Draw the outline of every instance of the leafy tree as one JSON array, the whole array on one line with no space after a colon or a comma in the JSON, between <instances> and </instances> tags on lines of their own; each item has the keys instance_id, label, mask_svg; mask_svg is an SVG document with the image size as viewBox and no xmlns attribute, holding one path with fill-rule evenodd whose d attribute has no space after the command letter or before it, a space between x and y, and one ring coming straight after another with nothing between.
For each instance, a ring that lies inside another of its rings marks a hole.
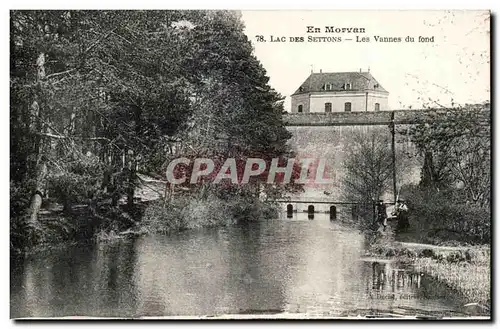
<instances>
[{"instance_id":1,"label":"leafy tree","mask_svg":"<svg viewBox=\"0 0 500 329\"><path fill-rule=\"evenodd\" d=\"M114 206L125 193L129 206L133 206L135 188L138 184L137 171L163 176L168 161L181 155L247 158L252 157L272 158L293 156L287 144L290 135L283 123L283 97L269 87L265 70L252 53L252 46L244 32L239 13L224 11L11 11L11 185L15 199L15 215L25 204L31 224L36 224L43 197L48 192L69 209L73 203L90 199L89 205L101 201L110 201ZM232 187L223 193L244 193L254 197L261 191L244 187Z\"/></svg>"},{"instance_id":2,"label":"leafy tree","mask_svg":"<svg viewBox=\"0 0 500 329\"><path fill-rule=\"evenodd\" d=\"M490 139L490 119L488 110L473 108L464 108L450 109L436 114L436 118L429 122L417 125L410 131L413 142L424 157L421 185L432 190L455 189L463 193L463 201L468 201L480 205L488 205L490 201L490 190L491 186L490 171L491 166Z\"/></svg>"}]
</instances>

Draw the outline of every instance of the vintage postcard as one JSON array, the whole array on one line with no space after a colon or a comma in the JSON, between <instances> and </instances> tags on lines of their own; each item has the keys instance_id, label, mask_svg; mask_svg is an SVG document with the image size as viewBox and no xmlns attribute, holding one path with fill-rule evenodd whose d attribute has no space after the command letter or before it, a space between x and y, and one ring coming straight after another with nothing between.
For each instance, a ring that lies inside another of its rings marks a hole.
<instances>
[{"instance_id":1,"label":"vintage postcard","mask_svg":"<svg viewBox=\"0 0 500 329\"><path fill-rule=\"evenodd\" d=\"M14 319L119 319L462 319L491 320L491 195L490 14L489 10L365 11L101 10L11 10L10 19L10 315Z\"/></svg>"}]
</instances>

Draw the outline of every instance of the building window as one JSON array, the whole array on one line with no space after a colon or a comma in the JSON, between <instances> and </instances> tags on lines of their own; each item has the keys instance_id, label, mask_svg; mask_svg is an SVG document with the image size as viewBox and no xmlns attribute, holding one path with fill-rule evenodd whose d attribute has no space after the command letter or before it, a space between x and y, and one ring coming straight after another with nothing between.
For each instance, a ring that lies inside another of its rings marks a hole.
<instances>
[{"instance_id":1,"label":"building window","mask_svg":"<svg viewBox=\"0 0 500 329\"><path fill-rule=\"evenodd\" d=\"M375 111L380 111L380 104L379 103L375 103Z\"/></svg>"},{"instance_id":2,"label":"building window","mask_svg":"<svg viewBox=\"0 0 500 329\"><path fill-rule=\"evenodd\" d=\"M303 111L303 105L298 105L298 113L302 113Z\"/></svg>"},{"instance_id":3,"label":"building window","mask_svg":"<svg viewBox=\"0 0 500 329\"><path fill-rule=\"evenodd\" d=\"M332 111L332 103L325 103L325 113L331 113Z\"/></svg>"},{"instance_id":4,"label":"building window","mask_svg":"<svg viewBox=\"0 0 500 329\"><path fill-rule=\"evenodd\" d=\"M351 112L351 104L350 102L346 102L345 105L345 112Z\"/></svg>"}]
</instances>

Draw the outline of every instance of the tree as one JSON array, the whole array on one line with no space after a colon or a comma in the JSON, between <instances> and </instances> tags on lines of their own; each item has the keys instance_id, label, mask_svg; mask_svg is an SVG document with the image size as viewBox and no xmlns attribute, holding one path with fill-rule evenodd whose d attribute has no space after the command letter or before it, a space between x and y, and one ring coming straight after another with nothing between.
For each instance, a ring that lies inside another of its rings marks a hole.
<instances>
[{"instance_id":1,"label":"tree","mask_svg":"<svg viewBox=\"0 0 500 329\"><path fill-rule=\"evenodd\" d=\"M32 223L36 223L43 195L48 191L70 210L72 203L88 199L94 206L98 200L117 206L120 198L126 195L130 210L134 204L134 191L137 184L137 171L162 175L170 159L182 155L232 157L243 159L250 157L293 157L287 144L290 135L283 123L283 98L269 86L265 70L252 53L252 46L244 32L239 13L224 11L62 11L11 11L11 185L18 195L24 193L18 186L30 186L32 198L29 217ZM255 190L236 188L229 192L254 194Z\"/></svg>"},{"instance_id":2,"label":"tree","mask_svg":"<svg viewBox=\"0 0 500 329\"><path fill-rule=\"evenodd\" d=\"M128 191L129 203L133 202L135 174L139 159L147 162L161 140L175 132L188 115L189 92L180 65L183 60L179 39L169 24L179 13L163 11L143 12L119 11L13 11L11 19L11 93L12 97L11 118L12 179L17 184L35 181L30 219L35 223L47 175L52 183L72 177L73 161L85 162L87 155L99 157L107 169L105 174L109 179L102 177L104 190L112 190L115 205L123 186ZM78 189L58 189L77 195ZM67 195L63 200L71 200L75 196Z\"/></svg>"},{"instance_id":3,"label":"tree","mask_svg":"<svg viewBox=\"0 0 500 329\"><path fill-rule=\"evenodd\" d=\"M490 120L488 108L475 108L470 107L464 108L450 109L436 115L435 120L417 125L410 130L411 137L417 148L424 157L421 185L432 190L449 189L457 189L463 192L466 201L483 206L489 204L491 184L490 173L491 162L490 143Z\"/></svg>"},{"instance_id":4,"label":"tree","mask_svg":"<svg viewBox=\"0 0 500 329\"><path fill-rule=\"evenodd\" d=\"M186 128L175 138L179 141L177 157L181 154L189 158L209 157L218 159L221 165L227 157L236 158L243 167L247 158L255 157L265 159L269 164L273 157L289 158L294 156L286 142L292 135L286 130L282 116L284 112L283 97L267 85L269 80L263 67L252 53L252 46L243 31L244 27L237 12L194 12L186 17L184 23L189 28L181 34L192 46L193 51L185 58L188 69L188 78L192 87L192 100L189 111L191 115ZM266 185L258 184L253 186L223 187L224 192L237 193L248 193L254 196L259 194L261 187L268 189ZM293 188L292 184L280 189ZM202 188L217 188L206 186Z\"/></svg>"},{"instance_id":5,"label":"tree","mask_svg":"<svg viewBox=\"0 0 500 329\"><path fill-rule=\"evenodd\" d=\"M365 210L371 210L371 206L373 202L379 200L385 192L389 189L392 175L392 160L389 135L386 131L377 129L373 129L366 131L357 131L352 134L350 142L345 145L345 157L343 165L345 171L343 181L343 189L344 198L349 201L365 204Z\"/></svg>"}]
</instances>

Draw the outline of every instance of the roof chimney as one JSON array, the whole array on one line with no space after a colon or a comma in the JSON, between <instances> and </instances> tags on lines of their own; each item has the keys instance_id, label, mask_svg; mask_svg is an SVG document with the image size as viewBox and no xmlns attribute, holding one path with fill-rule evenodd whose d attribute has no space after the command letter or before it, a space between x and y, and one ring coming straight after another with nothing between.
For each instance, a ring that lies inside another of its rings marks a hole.
<instances>
[{"instance_id":1,"label":"roof chimney","mask_svg":"<svg viewBox=\"0 0 500 329\"><path fill-rule=\"evenodd\" d=\"M322 69L320 69L320 73L322 73Z\"/></svg>"},{"instance_id":2,"label":"roof chimney","mask_svg":"<svg viewBox=\"0 0 500 329\"><path fill-rule=\"evenodd\" d=\"M360 68L359 72L362 73L362 69Z\"/></svg>"}]
</instances>

